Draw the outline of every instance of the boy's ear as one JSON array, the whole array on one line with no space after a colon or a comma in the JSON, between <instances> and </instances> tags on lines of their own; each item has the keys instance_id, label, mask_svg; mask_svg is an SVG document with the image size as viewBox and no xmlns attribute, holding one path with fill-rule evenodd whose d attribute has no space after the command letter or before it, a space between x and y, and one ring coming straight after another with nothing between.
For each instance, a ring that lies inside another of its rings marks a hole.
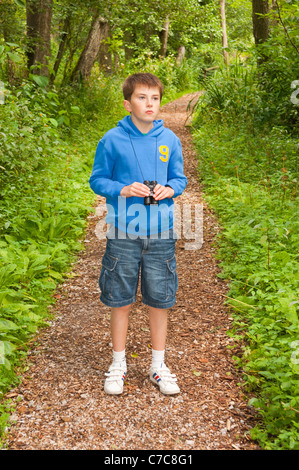
<instances>
[{"instance_id":1,"label":"boy's ear","mask_svg":"<svg viewBox=\"0 0 299 470\"><path fill-rule=\"evenodd\" d=\"M129 101L128 100L124 100L124 103L123 103L126 110L126 111L131 112L132 108L131 110L131 105Z\"/></svg>"}]
</instances>

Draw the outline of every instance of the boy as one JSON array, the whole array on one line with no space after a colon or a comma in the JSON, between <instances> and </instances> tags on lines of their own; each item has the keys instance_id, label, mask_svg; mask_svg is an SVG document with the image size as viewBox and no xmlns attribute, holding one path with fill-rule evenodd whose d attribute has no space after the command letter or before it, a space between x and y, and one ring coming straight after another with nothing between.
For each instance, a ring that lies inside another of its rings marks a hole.
<instances>
[{"instance_id":1,"label":"boy","mask_svg":"<svg viewBox=\"0 0 299 470\"><path fill-rule=\"evenodd\" d=\"M169 395L180 393L175 375L170 373L164 362L165 347L167 332L167 310L175 304L175 296L178 285L175 254L175 236L173 230L173 199L184 191L187 181L183 171L183 159L180 141L173 132L163 126L163 120L157 120L164 87L158 77L149 73L139 73L128 76L123 85L124 107L130 114L120 121L117 126L106 133L97 146L93 168L89 183L94 192L105 197L108 211L106 221L110 226L99 282L101 290L101 302L111 307L111 331L113 351L113 361L106 375L104 389L107 394L122 394L127 370L125 352L125 348L130 308L136 297L140 269L142 301L149 309L149 319L152 343L152 362L150 370L150 380L159 386L161 393Z\"/></svg>"}]
</instances>

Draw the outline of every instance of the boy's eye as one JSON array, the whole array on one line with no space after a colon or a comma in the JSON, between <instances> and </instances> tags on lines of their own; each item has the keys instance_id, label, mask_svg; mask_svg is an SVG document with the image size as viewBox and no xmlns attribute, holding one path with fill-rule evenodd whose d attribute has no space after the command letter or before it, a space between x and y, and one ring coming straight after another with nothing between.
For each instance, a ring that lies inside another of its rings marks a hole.
<instances>
[{"instance_id":1,"label":"boy's eye","mask_svg":"<svg viewBox=\"0 0 299 470\"><path fill-rule=\"evenodd\" d=\"M139 96L140 101L141 100L143 100L147 97L143 96ZM153 97L152 99L156 101L159 100L159 97Z\"/></svg>"}]
</instances>

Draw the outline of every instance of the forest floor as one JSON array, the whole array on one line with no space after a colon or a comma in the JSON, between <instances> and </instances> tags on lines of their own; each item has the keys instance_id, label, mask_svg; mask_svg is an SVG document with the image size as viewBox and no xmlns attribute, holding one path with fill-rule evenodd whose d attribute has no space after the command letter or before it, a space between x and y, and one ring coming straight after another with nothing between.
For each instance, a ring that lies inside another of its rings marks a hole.
<instances>
[{"instance_id":1,"label":"forest floor","mask_svg":"<svg viewBox=\"0 0 299 470\"><path fill-rule=\"evenodd\" d=\"M84 242L86 249L82 251L73 267L73 275L58 288L55 296L57 300L52 310L55 314L49 328L42 330L28 358L28 368L20 385L6 395L16 402L7 439L7 448L13 450L182 450L256 450L260 447L250 439L249 430L258 422L254 412L247 404L248 399L240 387L241 377L234 365L232 358L238 352L229 348L235 342L226 333L233 327L228 307L224 303L228 290L227 283L216 276L220 271L215 258L214 238L220 229L217 219L203 200L201 186L198 181L196 156L189 129L184 125L188 114L187 107L192 98L194 103L199 94L190 94L166 105L161 110L160 119L181 138L188 184L185 193L176 200L176 205L203 208L203 245L193 249L190 240L178 233L177 256L179 287L176 304L169 312L169 327L166 354L166 362L172 372L177 374L181 394L173 396L164 396L149 380L148 374L151 358L151 343L146 306L140 303L140 293L131 313L127 345L127 358L128 372L123 394L119 396L107 396L103 390L105 375L111 361L111 349L109 308L100 303L98 281L106 239L99 239L95 233L96 225L103 220L103 215L90 214L88 228ZM105 200L99 196L96 204L101 206Z\"/></svg>"}]
</instances>

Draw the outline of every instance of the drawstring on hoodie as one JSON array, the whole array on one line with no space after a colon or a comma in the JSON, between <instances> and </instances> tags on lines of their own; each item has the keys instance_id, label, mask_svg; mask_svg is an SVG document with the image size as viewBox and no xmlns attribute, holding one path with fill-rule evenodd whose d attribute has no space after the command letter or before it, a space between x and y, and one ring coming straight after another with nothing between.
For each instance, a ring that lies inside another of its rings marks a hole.
<instances>
[{"instance_id":1,"label":"drawstring on hoodie","mask_svg":"<svg viewBox=\"0 0 299 470\"><path fill-rule=\"evenodd\" d=\"M130 132L128 132L132 148L137 162L143 181L145 181L145 180L141 167L140 163L138 158L134 147L133 144ZM155 163L155 181L157 181L157 136L156 138L156 146Z\"/></svg>"}]
</instances>

